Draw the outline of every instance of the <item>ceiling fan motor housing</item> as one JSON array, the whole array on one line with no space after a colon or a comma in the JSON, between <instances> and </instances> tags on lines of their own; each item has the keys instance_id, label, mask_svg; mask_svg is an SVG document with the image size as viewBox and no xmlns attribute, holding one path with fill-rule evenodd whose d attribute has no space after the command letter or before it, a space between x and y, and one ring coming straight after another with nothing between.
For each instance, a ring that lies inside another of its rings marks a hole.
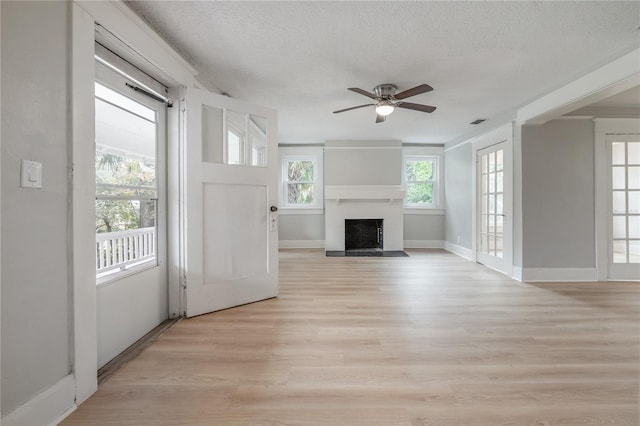
<instances>
[{"instance_id":1,"label":"ceiling fan motor housing","mask_svg":"<svg viewBox=\"0 0 640 426\"><path fill-rule=\"evenodd\" d=\"M373 89L376 96L383 99L388 99L394 97L395 94L398 87L392 84L382 84L377 86Z\"/></svg>"}]
</instances>

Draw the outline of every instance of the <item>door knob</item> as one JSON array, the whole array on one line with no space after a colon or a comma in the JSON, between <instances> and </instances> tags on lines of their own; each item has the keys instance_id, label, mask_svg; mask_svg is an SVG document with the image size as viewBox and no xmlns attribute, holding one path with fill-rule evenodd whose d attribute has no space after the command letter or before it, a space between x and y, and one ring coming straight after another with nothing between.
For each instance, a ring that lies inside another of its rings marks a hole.
<instances>
[{"instance_id":1,"label":"door knob","mask_svg":"<svg viewBox=\"0 0 640 426\"><path fill-rule=\"evenodd\" d=\"M275 212L279 209L275 206L271 206L270 209L271 212Z\"/></svg>"}]
</instances>

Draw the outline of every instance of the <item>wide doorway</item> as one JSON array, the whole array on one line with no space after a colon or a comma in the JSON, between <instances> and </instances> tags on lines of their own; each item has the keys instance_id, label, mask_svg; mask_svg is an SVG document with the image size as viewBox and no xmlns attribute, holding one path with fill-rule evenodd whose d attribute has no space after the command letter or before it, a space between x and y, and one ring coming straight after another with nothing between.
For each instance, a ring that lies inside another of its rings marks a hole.
<instances>
[{"instance_id":1,"label":"wide doorway","mask_svg":"<svg viewBox=\"0 0 640 426\"><path fill-rule=\"evenodd\" d=\"M104 365L168 317L168 294L166 248L166 104L160 96L167 90L151 78L100 45L96 45L95 122L96 222L96 257L98 368Z\"/></svg>"}]
</instances>

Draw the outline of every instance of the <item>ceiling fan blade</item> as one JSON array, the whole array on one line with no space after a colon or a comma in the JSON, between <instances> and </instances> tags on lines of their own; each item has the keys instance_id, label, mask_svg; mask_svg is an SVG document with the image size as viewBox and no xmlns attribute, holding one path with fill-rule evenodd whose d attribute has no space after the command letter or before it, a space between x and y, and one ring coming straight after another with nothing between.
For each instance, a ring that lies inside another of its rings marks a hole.
<instances>
[{"instance_id":1,"label":"ceiling fan blade","mask_svg":"<svg viewBox=\"0 0 640 426\"><path fill-rule=\"evenodd\" d=\"M395 95L395 98L399 100L403 99L420 94L428 92L433 90L433 88L427 84L422 84L420 85L415 87L404 91L399 93Z\"/></svg>"},{"instance_id":2,"label":"ceiling fan blade","mask_svg":"<svg viewBox=\"0 0 640 426\"><path fill-rule=\"evenodd\" d=\"M403 102L396 104L396 107L414 110L423 112L430 113L436 110L436 107L432 106L413 103Z\"/></svg>"},{"instance_id":3,"label":"ceiling fan blade","mask_svg":"<svg viewBox=\"0 0 640 426\"><path fill-rule=\"evenodd\" d=\"M377 99L376 95L362 89L356 88L348 88L348 90L361 94L368 97L372 99Z\"/></svg>"},{"instance_id":4,"label":"ceiling fan blade","mask_svg":"<svg viewBox=\"0 0 640 426\"><path fill-rule=\"evenodd\" d=\"M379 114L377 114L376 121L374 122L378 123L383 122L386 120L386 116L383 116Z\"/></svg>"},{"instance_id":5,"label":"ceiling fan blade","mask_svg":"<svg viewBox=\"0 0 640 426\"><path fill-rule=\"evenodd\" d=\"M339 113L347 111L361 108L374 105L376 104L363 104L365 105L361 105L344 109L335 111L332 113Z\"/></svg>"}]
</instances>

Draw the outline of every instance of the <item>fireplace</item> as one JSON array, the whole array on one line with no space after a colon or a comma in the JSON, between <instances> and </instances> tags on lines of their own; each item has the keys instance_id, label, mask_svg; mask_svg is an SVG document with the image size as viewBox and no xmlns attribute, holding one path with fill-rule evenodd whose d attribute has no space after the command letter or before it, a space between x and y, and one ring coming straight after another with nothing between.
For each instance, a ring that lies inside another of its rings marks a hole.
<instances>
[{"instance_id":1,"label":"fireplace","mask_svg":"<svg viewBox=\"0 0 640 426\"><path fill-rule=\"evenodd\" d=\"M334 251L344 253L347 249L345 245L345 229L347 220L362 219L384 221L381 242L384 251L403 251L403 205L402 200L406 191L399 185L326 185L325 190L325 250L329 252ZM372 252L376 249L368 249Z\"/></svg>"},{"instance_id":2,"label":"fireplace","mask_svg":"<svg viewBox=\"0 0 640 426\"><path fill-rule=\"evenodd\" d=\"M383 219L345 219L345 251L358 251L362 250L369 251L383 251Z\"/></svg>"}]
</instances>

